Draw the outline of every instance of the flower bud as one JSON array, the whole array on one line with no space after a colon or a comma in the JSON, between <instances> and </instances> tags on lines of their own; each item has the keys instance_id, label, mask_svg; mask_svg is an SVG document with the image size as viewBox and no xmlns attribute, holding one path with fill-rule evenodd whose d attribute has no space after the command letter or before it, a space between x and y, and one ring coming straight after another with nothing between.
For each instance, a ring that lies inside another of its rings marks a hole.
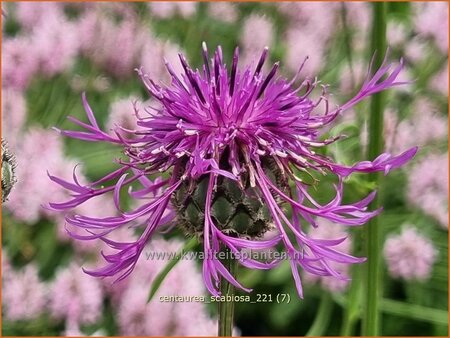
<instances>
[{"instance_id":1,"label":"flower bud","mask_svg":"<svg viewBox=\"0 0 450 338\"><path fill-rule=\"evenodd\" d=\"M215 224L220 230L229 235L246 238L254 238L261 237L264 233L272 228L271 216L268 208L259 195L258 190L250 185L249 175L246 173L241 175L241 184L231 179L221 176L217 176L217 186L212 193L211 216ZM178 221L187 233L199 235L203 234L205 218L205 204L209 181L209 175L204 175L195 182L188 180L184 182L173 196L172 201L178 216ZM263 162L263 167L267 175L275 182L280 185L279 178L282 176L280 170L273 161L269 159Z\"/></svg>"},{"instance_id":2,"label":"flower bud","mask_svg":"<svg viewBox=\"0 0 450 338\"><path fill-rule=\"evenodd\" d=\"M5 202L12 188L16 181L15 172L16 163L15 158L9 151L6 141L2 140L1 146L2 158L1 183L2 193L2 202Z\"/></svg>"}]
</instances>

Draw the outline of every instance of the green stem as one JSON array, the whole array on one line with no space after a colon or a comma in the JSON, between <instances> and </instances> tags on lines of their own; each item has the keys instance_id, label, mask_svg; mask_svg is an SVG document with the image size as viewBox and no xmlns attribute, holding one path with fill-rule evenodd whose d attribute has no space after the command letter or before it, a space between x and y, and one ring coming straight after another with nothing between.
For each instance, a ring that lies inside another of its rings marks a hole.
<instances>
[{"instance_id":1,"label":"green stem","mask_svg":"<svg viewBox=\"0 0 450 338\"><path fill-rule=\"evenodd\" d=\"M344 37L345 53L347 60L349 68L350 73L351 87L349 88L354 88L355 82L355 76L353 68L352 55L352 49L351 34L350 29L348 25L347 18L347 10L346 3L342 1L341 6L341 16L344 33Z\"/></svg>"},{"instance_id":2,"label":"green stem","mask_svg":"<svg viewBox=\"0 0 450 338\"><path fill-rule=\"evenodd\" d=\"M361 266L357 265L351 266L351 273L352 279L348 293L348 302L344 309L343 323L341 329L341 336L354 336L354 329L355 325L360 318L361 314L362 283L362 272ZM362 247L363 237L362 228L356 229L356 228L351 231L353 242L353 246L352 251L355 256L362 256L365 254Z\"/></svg>"},{"instance_id":3,"label":"green stem","mask_svg":"<svg viewBox=\"0 0 450 338\"><path fill-rule=\"evenodd\" d=\"M314 321L312 325L308 331L305 336L323 336L329 324L333 307L333 300L328 292L323 291L319 307Z\"/></svg>"},{"instance_id":4,"label":"green stem","mask_svg":"<svg viewBox=\"0 0 450 338\"><path fill-rule=\"evenodd\" d=\"M367 336L378 336L380 324L379 304L381 293L380 277L381 271L381 259L380 254L381 240L381 233L377 218L373 218L366 227L365 232L366 254L368 259L365 277L365 283L366 289L363 316L362 335ZM372 97L370 110L368 155L369 159L373 159L381 153L383 149L383 121L384 99L383 93L378 93ZM384 54L386 50L386 2L377 2L372 4L373 8L373 18L371 44L371 50L376 52L373 67L374 72L382 63ZM380 187L381 177L381 173L374 173L368 176L370 180ZM382 204L378 193L371 205L372 210L378 209Z\"/></svg>"},{"instance_id":5,"label":"green stem","mask_svg":"<svg viewBox=\"0 0 450 338\"><path fill-rule=\"evenodd\" d=\"M343 323L341 329L341 336L353 336L354 327L356 323L360 316L361 287L361 281L360 283L361 274L361 270L358 266L354 266L352 274L352 281L348 295L348 302L345 307L344 314Z\"/></svg>"},{"instance_id":6,"label":"green stem","mask_svg":"<svg viewBox=\"0 0 450 338\"><path fill-rule=\"evenodd\" d=\"M234 303L232 299L231 301L218 302L219 321L218 330L218 336L232 336L233 323L234 311ZM232 296L229 298L234 299L235 290L234 286L222 277L220 284L220 288L221 296ZM236 276L236 267L237 269L236 261L231 257L231 253L229 249L225 249L226 257L223 262L225 267L229 271L232 276Z\"/></svg>"}]
</instances>

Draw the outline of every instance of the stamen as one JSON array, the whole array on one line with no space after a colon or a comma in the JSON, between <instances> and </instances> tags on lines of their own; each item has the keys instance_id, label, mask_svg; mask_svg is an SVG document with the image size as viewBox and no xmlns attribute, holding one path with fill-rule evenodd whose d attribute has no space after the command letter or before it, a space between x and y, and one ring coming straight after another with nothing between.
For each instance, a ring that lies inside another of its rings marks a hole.
<instances>
[{"instance_id":1,"label":"stamen","mask_svg":"<svg viewBox=\"0 0 450 338\"><path fill-rule=\"evenodd\" d=\"M184 56L180 52L179 54L179 58L186 75L196 93L198 98L200 99L203 104L206 104L206 101L200 88L198 84L193 75L193 71L190 69L188 64Z\"/></svg>"},{"instance_id":2,"label":"stamen","mask_svg":"<svg viewBox=\"0 0 450 338\"><path fill-rule=\"evenodd\" d=\"M222 63L222 51L221 46L218 46L215 54L214 63L215 78L216 92L217 95L220 95L220 82L219 78L220 72L220 66Z\"/></svg>"},{"instance_id":3,"label":"stamen","mask_svg":"<svg viewBox=\"0 0 450 338\"><path fill-rule=\"evenodd\" d=\"M199 134L197 130L190 130L186 129L185 131L184 129L184 134L188 136L198 135Z\"/></svg>"},{"instance_id":4,"label":"stamen","mask_svg":"<svg viewBox=\"0 0 450 338\"><path fill-rule=\"evenodd\" d=\"M211 78L211 76L209 64L209 57L206 43L204 42L202 42L202 53L204 65L205 66L204 68L206 72L206 75L208 79L208 82Z\"/></svg>"},{"instance_id":5,"label":"stamen","mask_svg":"<svg viewBox=\"0 0 450 338\"><path fill-rule=\"evenodd\" d=\"M238 63L239 53L239 49L240 48L236 47L233 57L231 72L230 79L230 96L232 96L234 92L235 83L236 73Z\"/></svg>"},{"instance_id":6,"label":"stamen","mask_svg":"<svg viewBox=\"0 0 450 338\"><path fill-rule=\"evenodd\" d=\"M288 156L286 153L279 150L276 150L275 153L277 155L280 157L285 158Z\"/></svg>"},{"instance_id":7,"label":"stamen","mask_svg":"<svg viewBox=\"0 0 450 338\"><path fill-rule=\"evenodd\" d=\"M266 46L263 51L262 53L259 61L254 74L254 77L258 75L259 75L260 72L264 64L267 57L269 48Z\"/></svg>"},{"instance_id":8,"label":"stamen","mask_svg":"<svg viewBox=\"0 0 450 338\"><path fill-rule=\"evenodd\" d=\"M176 74L172 67L168 61L168 60L164 58L165 66L169 73L179 86L183 88L187 92L189 92L185 85L184 84L179 78Z\"/></svg>"},{"instance_id":9,"label":"stamen","mask_svg":"<svg viewBox=\"0 0 450 338\"><path fill-rule=\"evenodd\" d=\"M275 75L279 66L279 62L276 62L273 66L272 70L270 72L267 76L258 93L257 98L259 98L263 93L267 86Z\"/></svg>"}]
</instances>

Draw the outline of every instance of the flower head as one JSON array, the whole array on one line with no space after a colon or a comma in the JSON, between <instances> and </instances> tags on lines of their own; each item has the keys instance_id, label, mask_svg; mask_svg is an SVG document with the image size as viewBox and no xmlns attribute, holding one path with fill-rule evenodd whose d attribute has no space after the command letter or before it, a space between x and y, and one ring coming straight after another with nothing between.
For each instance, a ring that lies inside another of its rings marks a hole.
<instances>
[{"instance_id":1,"label":"flower head","mask_svg":"<svg viewBox=\"0 0 450 338\"><path fill-rule=\"evenodd\" d=\"M61 139L51 131L36 127L32 127L25 133L23 133L21 139L17 143L15 152L17 163L15 174L17 177L17 181L9 196L9 202L5 205L15 218L29 224L33 224L38 221L40 216L44 215L49 216L55 216L54 212L49 215L49 211L42 208L42 201L47 201L52 198L63 199L67 197L67 192L56 185L49 185L48 178L45 172L45 168L55 174L62 176L66 179L69 179L71 170L75 164L75 162L65 157L63 149L63 143Z\"/></svg>"},{"instance_id":2,"label":"flower head","mask_svg":"<svg viewBox=\"0 0 450 338\"><path fill-rule=\"evenodd\" d=\"M67 269L59 270L51 287L50 305L49 306L52 317L59 319L66 319L68 323L87 324L94 323L100 318L102 311L102 307L103 293L100 281L92 278L82 273L81 269L76 264L72 264Z\"/></svg>"},{"instance_id":3,"label":"flower head","mask_svg":"<svg viewBox=\"0 0 450 338\"><path fill-rule=\"evenodd\" d=\"M29 264L19 271L9 268L6 272L2 286L3 303L5 307L5 317L9 320L13 321L34 319L41 315L46 310L48 291L44 283L41 282L38 275L38 270L36 266Z\"/></svg>"},{"instance_id":4,"label":"flower head","mask_svg":"<svg viewBox=\"0 0 450 338\"><path fill-rule=\"evenodd\" d=\"M402 278L406 280L425 280L430 276L433 265L437 257L437 251L430 240L423 236L413 227L409 226L405 226L400 235L391 236L387 239L384 248L384 254L387 264L388 270L391 276L398 278Z\"/></svg>"},{"instance_id":5,"label":"flower head","mask_svg":"<svg viewBox=\"0 0 450 338\"><path fill-rule=\"evenodd\" d=\"M9 88L7 89L3 89L2 94L2 137L7 141L10 148L13 152L15 151L20 139L22 138L21 131L25 123L27 113L25 97L22 92Z\"/></svg>"},{"instance_id":6,"label":"flower head","mask_svg":"<svg viewBox=\"0 0 450 338\"><path fill-rule=\"evenodd\" d=\"M160 1L162 2L147 3L153 15L157 18L165 19L169 18L177 13L183 17L190 17L195 13L196 9L197 3L193 2L177 1Z\"/></svg>"},{"instance_id":7,"label":"flower head","mask_svg":"<svg viewBox=\"0 0 450 338\"><path fill-rule=\"evenodd\" d=\"M408 179L407 197L412 205L420 209L425 213L435 218L444 229L448 229L448 153L440 154L431 153L425 157L411 169Z\"/></svg>"},{"instance_id":8,"label":"flower head","mask_svg":"<svg viewBox=\"0 0 450 338\"><path fill-rule=\"evenodd\" d=\"M77 215L65 217L68 225L85 229L86 235L72 234L75 238L83 240L100 239L117 251L104 256L108 264L99 270L86 272L99 277L116 275L121 280L131 273L144 247L155 233L175 217L189 233L197 235L204 245L203 276L207 289L217 296L220 277L224 278L237 287L247 291L229 272L216 255L225 246L235 255L244 249L261 249L270 248L280 243L284 245L299 294L303 296L298 267L313 274L346 278L330 266L330 262L357 263L365 261L334 249L344 238L328 240L310 238L304 230L304 222L316 226L317 217L348 226L362 225L381 211L366 210L375 193L352 204L343 204L343 178L355 172L365 173L379 171L387 172L402 165L415 155L415 147L396 157L384 153L372 161L365 161L349 166L337 164L317 151L338 139L321 139L320 129L332 123L339 114L371 95L401 83L395 80L402 69L402 63L395 68L384 63L372 78L368 77L354 98L334 110L329 107L324 88L318 101L309 96L320 83L306 79L295 87L296 78L290 81L276 76L279 64L275 63L266 75L262 71L269 52L266 47L255 66L238 70L239 51L235 50L230 69L225 65L221 48L217 48L211 61L205 44L203 44L204 65L201 70L193 70L182 54L178 55L185 74L177 76L169 63L165 64L173 82L169 86L159 85L140 69L138 73L148 91L159 103L160 107L148 107L145 112L135 111L139 128L131 138L125 138L119 130L113 136L101 130L84 95L82 100L90 123L71 118L73 122L83 127L86 131L60 131L65 135L87 141L112 143L123 148L125 157L117 161L118 169L88 186L80 184L75 174L72 182L49 176L56 182L72 192L72 199L59 203L50 203L50 209L66 211L107 192L113 192L115 205L120 212L119 216L100 218ZM320 183L319 178L307 183L299 175L336 175L335 198L323 205L313 199L309 188ZM138 221L144 228L137 241L121 242L110 240L107 235L119 228ZM120 191L134 182L141 184L141 189L129 188L130 198L145 200L138 208L123 211L119 199ZM277 265L279 261L262 262L240 255L239 263L248 268L269 269ZM268 240L261 240L262 233L275 227L279 234ZM171 204L177 213L164 213ZM326 112L318 114L318 106L323 104ZM162 180L152 181L154 176L164 176ZM163 191L155 197L154 191Z\"/></svg>"}]
</instances>

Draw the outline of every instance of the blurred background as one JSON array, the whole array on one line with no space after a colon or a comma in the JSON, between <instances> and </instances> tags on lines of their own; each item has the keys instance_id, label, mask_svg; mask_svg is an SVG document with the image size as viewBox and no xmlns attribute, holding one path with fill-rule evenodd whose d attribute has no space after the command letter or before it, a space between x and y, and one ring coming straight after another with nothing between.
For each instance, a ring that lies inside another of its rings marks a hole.
<instances>
[{"instance_id":1,"label":"blurred background","mask_svg":"<svg viewBox=\"0 0 450 338\"><path fill-rule=\"evenodd\" d=\"M2 211L2 334L16 336L48 335L216 335L217 309L211 304L146 302L151 282L167 262L141 259L135 272L125 282L112 285L110 280L95 279L84 274L80 267L100 264L102 243L70 240L64 229L64 218L43 208L48 201L65 200L67 194L49 181L47 171L59 177L71 178L74 166L78 164L77 172L85 182L97 179L114 169L113 159L120 157L120 151L100 143L88 143L61 137L50 128L73 129L74 125L65 118L69 115L85 120L80 94L85 91L101 126L108 131L115 125L133 126L133 102L143 103L150 99L133 69L141 66L157 81L169 82L164 66L164 57L179 71L177 52L184 52L194 67L201 64L200 43L205 40L211 50L220 45L229 64L236 44L241 48L241 64L252 62L266 45L270 47L270 61L280 61L283 75L292 77L308 55L302 76L318 77L324 84L329 84L334 104L342 103L358 90L365 77L373 52L370 47L371 4L362 2L199 3L195 2L101 3L10 2L2 4L2 135L15 155L17 181ZM386 151L397 154L415 145L421 148L411 163L387 176L380 190L385 208L380 217L383 234L383 299L381 303L383 335L447 335L448 325L448 121L448 4L444 2L389 2L387 34L390 60L397 61L403 57L406 66L400 78L411 83L388 91L384 133ZM362 281L357 278L359 266L355 266L353 283L304 276L305 298L298 300L289 265L284 263L273 271L239 270L239 279L256 293L291 295L290 303L239 303L236 307L236 333L243 335L305 335L315 321L320 335L358 334ZM344 114L333 129L325 131L325 135L346 134L347 138L327 149L338 162L349 164L365 158L368 104L362 103ZM199 262L183 260L172 270L158 293L162 295L205 295ZM161 235L151 243L152 250L171 251L181 248L184 238L180 230L169 235ZM375 187L356 175L346 182L347 197L354 201ZM105 199L79 207L77 212L105 216L114 213L113 199ZM322 224L315 235L321 238L334 238L346 232L340 225ZM362 234L361 229L353 229L340 250L358 252ZM122 240L133 236L131 230L125 228L115 235Z\"/></svg>"}]
</instances>

